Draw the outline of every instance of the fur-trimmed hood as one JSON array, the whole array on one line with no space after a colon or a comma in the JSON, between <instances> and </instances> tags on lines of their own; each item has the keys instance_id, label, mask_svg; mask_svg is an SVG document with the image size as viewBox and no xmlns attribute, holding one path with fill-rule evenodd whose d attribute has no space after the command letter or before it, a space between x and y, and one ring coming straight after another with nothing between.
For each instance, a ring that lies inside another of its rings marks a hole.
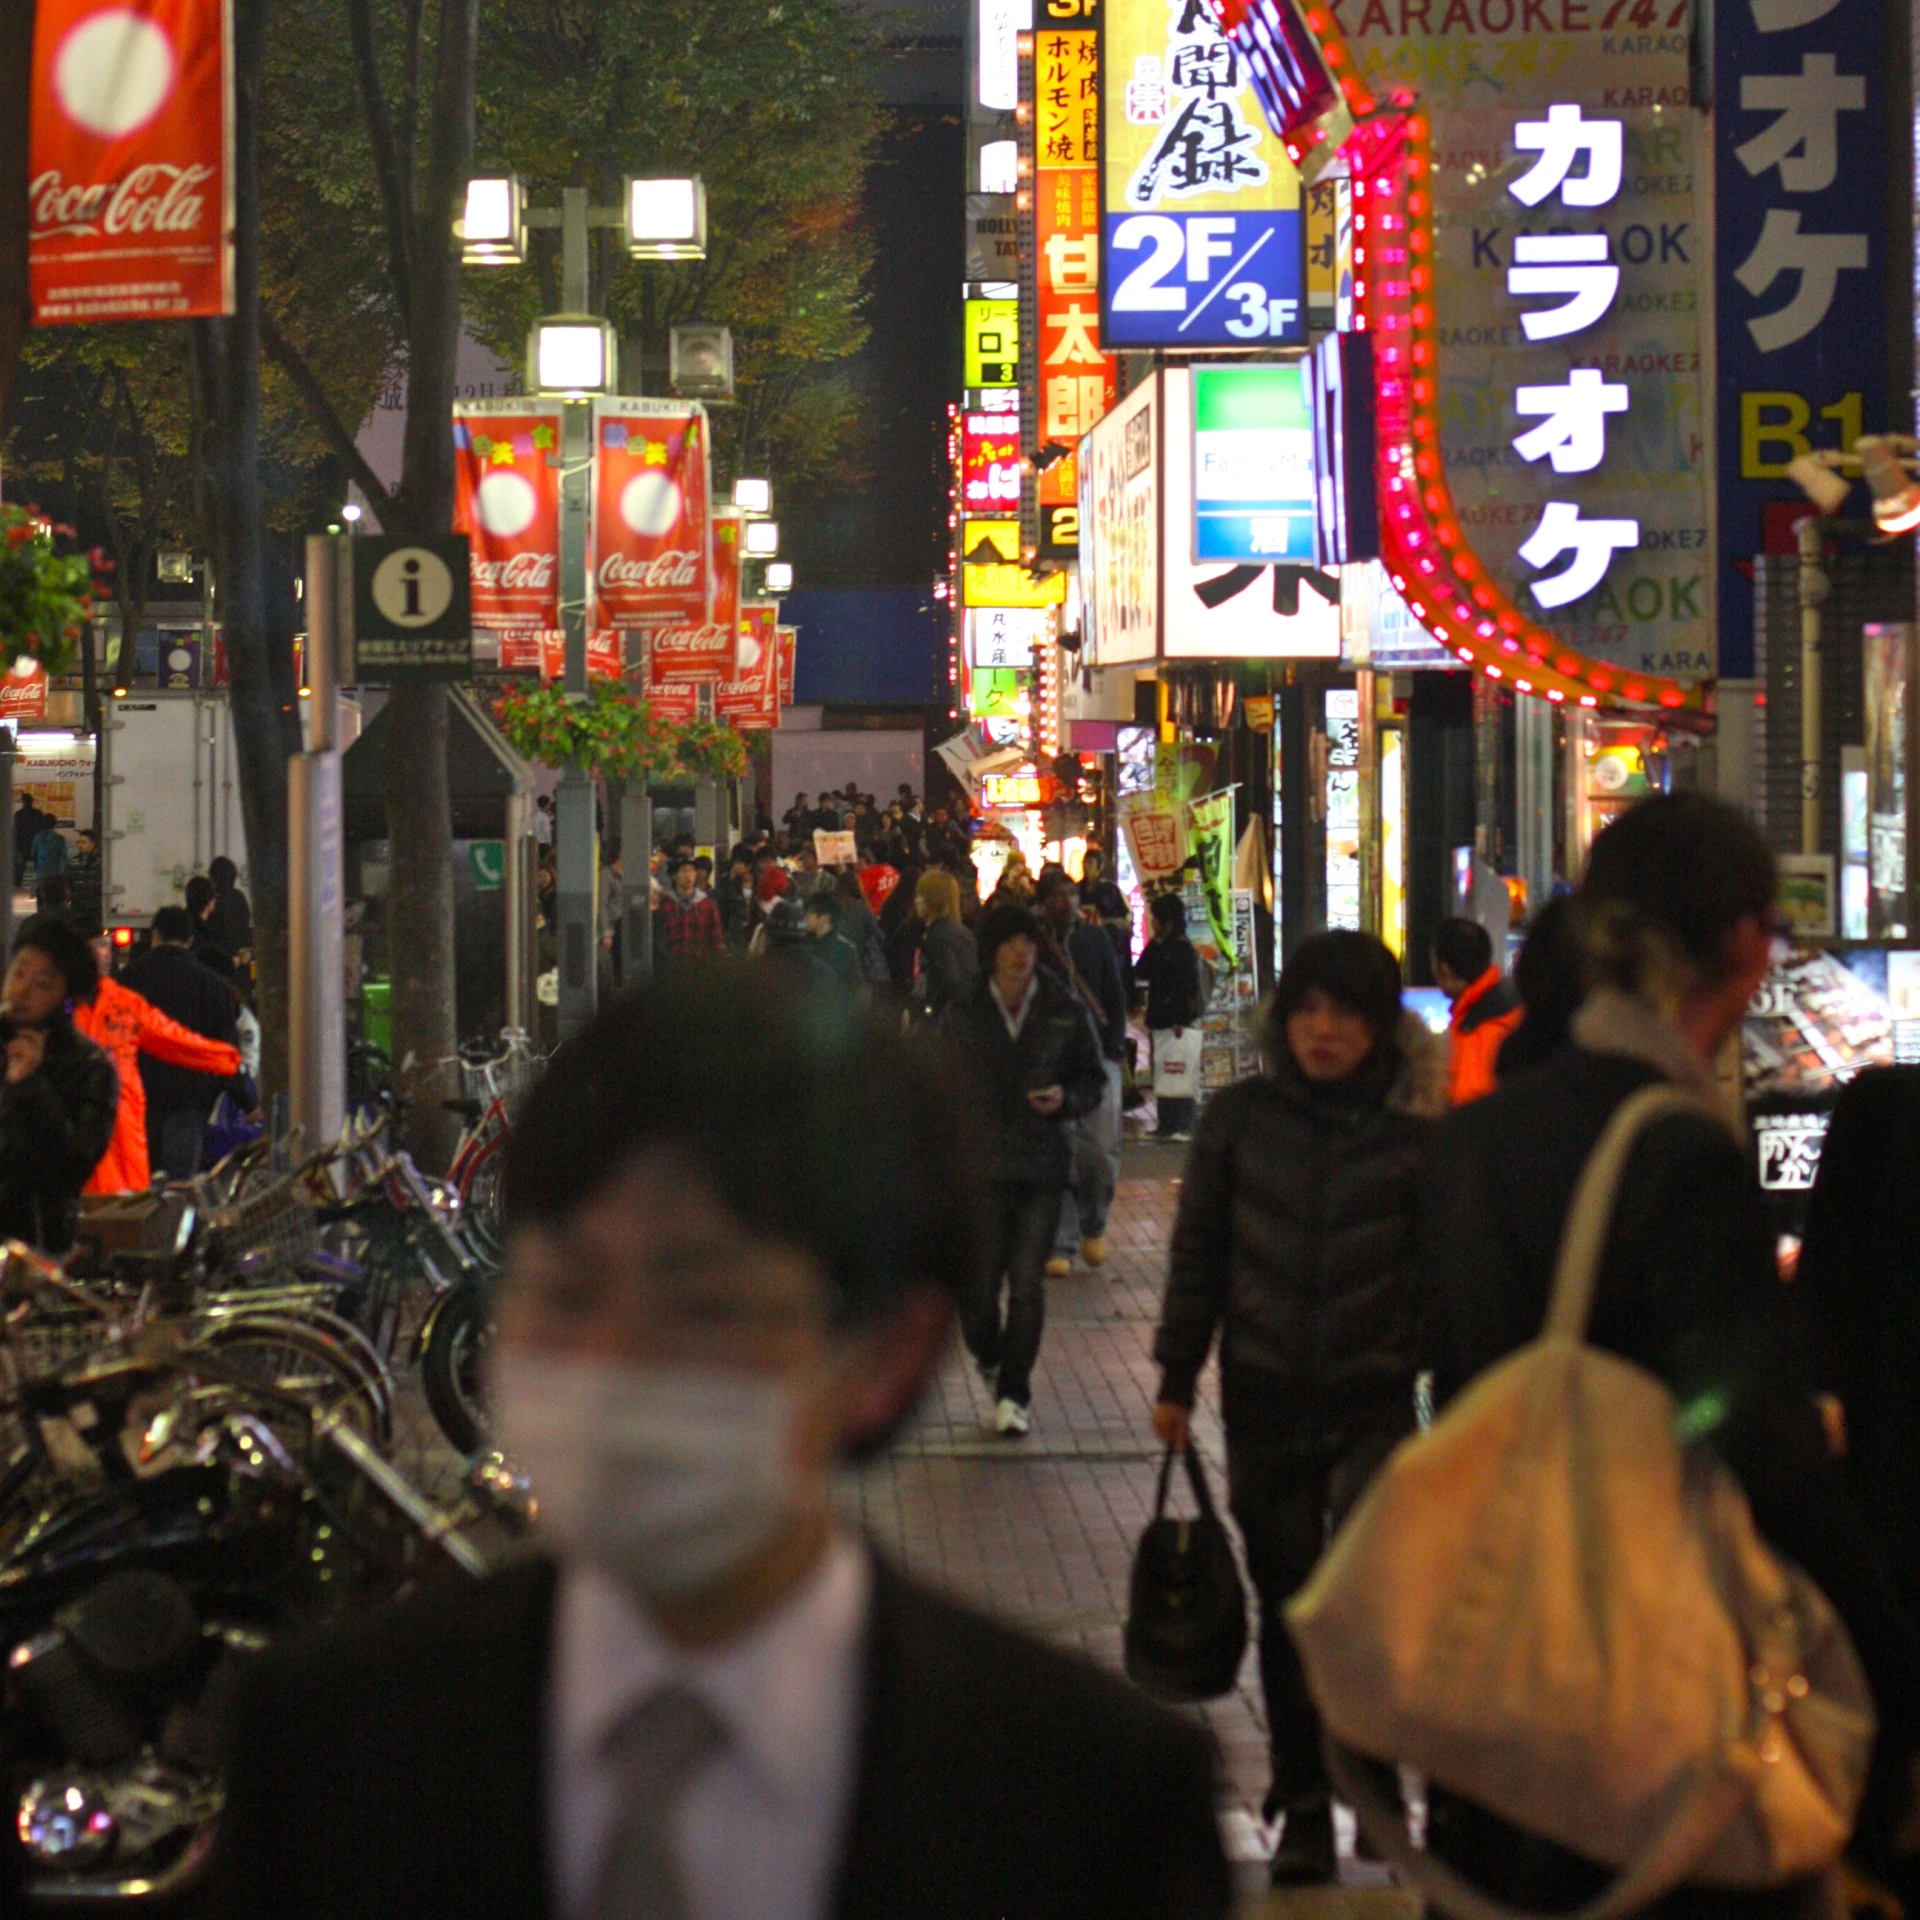
<instances>
[{"instance_id":1,"label":"fur-trimmed hood","mask_svg":"<svg viewBox=\"0 0 1920 1920\"><path fill-rule=\"evenodd\" d=\"M1430 1119L1442 1118L1448 1111L1449 1042L1446 1035L1433 1033L1417 1013L1403 1008L1392 1042L1400 1062L1387 1092L1385 1105L1393 1111ZM1266 1072L1276 1073L1283 1059L1285 1043L1270 997L1256 1010L1249 1028L1261 1051Z\"/></svg>"}]
</instances>

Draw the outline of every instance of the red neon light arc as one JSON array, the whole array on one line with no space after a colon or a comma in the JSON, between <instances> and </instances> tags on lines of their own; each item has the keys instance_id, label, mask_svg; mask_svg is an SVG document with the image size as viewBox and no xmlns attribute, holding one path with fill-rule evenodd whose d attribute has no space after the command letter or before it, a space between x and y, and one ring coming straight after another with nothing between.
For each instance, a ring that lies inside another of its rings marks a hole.
<instances>
[{"instance_id":1,"label":"red neon light arc","mask_svg":"<svg viewBox=\"0 0 1920 1920\"><path fill-rule=\"evenodd\" d=\"M1342 148L1353 175L1354 294L1361 328L1374 334L1378 491L1383 562L1414 618L1464 662L1493 679L1556 702L1585 706L1700 707L1704 689L1668 677L1624 671L1574 650L1528 616L1496 584L1461 527L1442 460L1437 401L1437 318L1431 292L1435 252L1428 120L1405 89L1395 89L1385 111L1378 111L1328 6L1307 5L1304 18L1360 123Z\"/></svg>"}]
</instances>

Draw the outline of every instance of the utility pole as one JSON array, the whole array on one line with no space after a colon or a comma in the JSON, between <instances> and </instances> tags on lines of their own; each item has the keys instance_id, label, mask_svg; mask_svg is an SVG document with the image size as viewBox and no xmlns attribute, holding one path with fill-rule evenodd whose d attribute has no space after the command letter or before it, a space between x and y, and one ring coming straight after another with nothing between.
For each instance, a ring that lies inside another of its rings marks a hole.
<instances>
[{"instance_id":1,"label":"utility pole","mask_svg":"<svg viewBox=\"0 0 1920 1920\"><path fill-rule=\"evenodd\" d=\"M598 894L595 872L594 791L590 774L571 765L563 770L556 797L556 828L559 991L558 1026L562 1040L582 1030L591 1022L597 1006ZM584 703L588 697L587 623L590 588L587 567L592 404L587 398L563 400L560 555L562 620L565 639L563 691L569 702ZM588 254L589 206L585 188L567 187L562 193L562 308L571 315L589 313Z\"/></svg>"}]
</instances>

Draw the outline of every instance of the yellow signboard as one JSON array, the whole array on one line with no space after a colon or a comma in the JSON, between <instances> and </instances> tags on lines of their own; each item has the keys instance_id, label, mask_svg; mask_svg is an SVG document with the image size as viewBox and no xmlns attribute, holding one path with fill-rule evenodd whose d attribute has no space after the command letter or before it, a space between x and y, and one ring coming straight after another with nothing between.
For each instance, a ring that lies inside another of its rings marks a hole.
<instances>
[{"instance_id":1,"label":"yellow signboard","mask_svg":"<svg viewBox=\"0 0 1920 1920\"><path fill-rule=\"evenodd\" d=\"M967 387L979 388L1017 385L1019 376L1018 301L974 299L965 302L965 374Z\"/></svg>"},{"instance_id":2,"label":"yellow signboard","mask_svg":"<svg viewBox=\"0 0 1920 1920\"><path fill-rule=\"evenodd\" d=\"M1097 165L1099 154L1099 89L1098 36L1094 31L1042 31L1035 36L1035 160L1040 169Z\"/></svg>"},{"instance_id":3,"label":"yellow signboard","mask_svg":"<svg viewBox=\"0 0 1920 1920\"><path fill-rule=\"evenodd\" d=\"M1066 574L1057 573L1035 578L1021 562L1018 521L965 521L961 546L963 604L969 607L1038 608L1063 604L1066 596Z\"/></svg>"}]
</instances>

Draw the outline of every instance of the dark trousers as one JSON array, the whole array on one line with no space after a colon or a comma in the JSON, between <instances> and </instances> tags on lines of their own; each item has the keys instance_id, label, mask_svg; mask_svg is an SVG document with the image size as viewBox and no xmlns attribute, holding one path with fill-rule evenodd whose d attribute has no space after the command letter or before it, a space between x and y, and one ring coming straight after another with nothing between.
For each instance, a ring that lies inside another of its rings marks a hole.
<instances>
[{"instance_id":1,"label":"dark trousers","mask_svg":"<svg viewBox=\"0 0 1920 1920\"><path fill-rule=\"evenodd\" d=\"M199 1172L207 1116L196 1109L178 1109L149 1114L150 1154L153 1165L176 1180L191 1178Z\"/></svg>"},{"instance_id":2,"label":"dark trousers","mask_svg":"<svg viewBox=\"0 0 1920 1920\"><path fill-rule=\"evenodd\" d=\"M1044 1321L1044 1266L1051 1253L1062 1204L1063 1186L996 1182L986 1191L979 1235L981 1262L973 1292L962 1317L964 1338L980 1364L997 1369L997 1396L1025 1406L1030 1402L1032 1369L1040 1347ZM1003 1319L1001 1299L1003 1286L1006 1299Z\"/></svg>"},{"instance_id":3,"label":"dark trousers","mask_svg":"<svg viewBox=\"0 0 1920 1920\"><path fill-rule=\"evenodd\" d=\"M1197 1100L1190 1097L1156 1096L1158 1114L1157 1133L1161 1138L1176 1133L1189 1133L1193 1130L1197 1108Z\"/></svg>"},{"instance_id":4,"label":"dark trousers","mask_svg":"<svg viewBox=\"0 0 1920 1920\"><path fill-rule=\"evenodd\" d=\"M1273 1787L1266 1807L1270 1818L1287 1805L1328 1794L1319 1717L1309 1696L1299 1658L1285 1625L1282 1609L1311 1573L1329 1539L1401 1436L1386 1431L1334 1436L1318 1444L1294 1434L1235 1423L1229 1418L1226 1434L1230 1510L1240 1530L1258 1601L1261 1680L1269 1727Z\"/></svg>"}]
</instances>

